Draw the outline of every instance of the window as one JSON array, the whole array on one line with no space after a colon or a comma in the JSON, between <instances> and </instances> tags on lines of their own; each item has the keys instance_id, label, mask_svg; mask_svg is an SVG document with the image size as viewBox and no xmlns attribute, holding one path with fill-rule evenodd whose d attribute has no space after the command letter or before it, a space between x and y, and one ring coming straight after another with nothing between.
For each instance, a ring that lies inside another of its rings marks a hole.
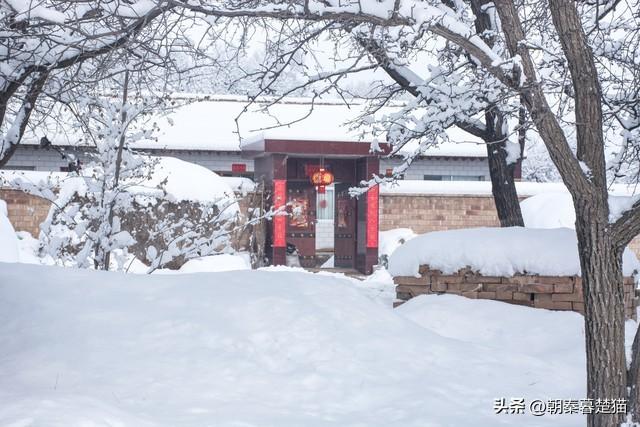
<instances>
[{"instance_id":1,"label":"window","mask_svg":"<svg viewBox=\"0 0 640 427\"><path fill-rule=\"evenodd\" d=\"M485 176L469 175L424 175L423 178L424 180L435 181L485 181Z\"/></svg>"},{"instance_id":2,"label":"window","mask_svg":"<svg viewBox=\"0 0 640 427\"><path fill-rule=\"evenodd\" d=\"M317 193L317 220L327 220L334 221L334 210L335 194L333 185L325 188L325 193Z\"/></svg>"}]
</instances>

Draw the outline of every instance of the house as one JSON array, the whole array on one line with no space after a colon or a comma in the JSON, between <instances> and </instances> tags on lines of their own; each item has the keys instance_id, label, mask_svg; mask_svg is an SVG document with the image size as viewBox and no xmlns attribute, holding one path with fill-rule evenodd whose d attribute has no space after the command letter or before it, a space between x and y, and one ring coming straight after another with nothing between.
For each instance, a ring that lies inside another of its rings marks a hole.
<instances>
[{"instance_id":1,"label":"house","mask_svg":"<svg viewBox=\"0 0 640 427\"><path fill-rule=\"evenodd\" d=\"M246 98L222 96L198 98L178 95L177 100L183 104L170 114L153 118L159 129L154 139L139 141L130 144L133 148L156 155L172 156L204 166L223 176L240 176L253 177L254 161L242 153L241 141L249 142L261 139L314 141L371 142L374 136L362 130L350 128L348 122L363 112L363 101L355 101L347 105L342 101L311 101L307 99L285 99L263 111L269 100L262 100L249 107L248 112L242 113L248 103ZM403 177L412 180L479 181L489 180L489 172L486 160L486 146L478 139L454 127L448 133L450 141L441 143L424 151ZM69 163L62 154L74 154L82 159L92 148L86 137L77 131L61 128L57 122L37 129L24 137L22 142L4 169L48 171L68 171ZM380 158L380 174L387 174L402 163L403 156L414 148L408 147L389 157ZM52 145L46 148L41 148L41 138L46 136Z\"/></svg>"},{"instance_id":2,"label":"house","mask_svg":"<svg viewBox=\"0 0 640 427\"><path fill-rule=\"evenodd\" d=\"M321 154L321 147L354 147L366 154L374 137L367 129L354 128L348 124L364 111L364 101L355 101L347 105L342 101L323 101L293 98L284 100L270 106L267 98L250 105L246 98L224 96L201 97L176 96L176 103L181 104L168 115L151 118L149 124L158 128L155 138L129 143L134 148L153 155L170 156L204 166L221 175L256 178L256 162L260 161L255 148L263 141L280 141L287 144L290 150L304 143L319 149L299 156L314 157L313 163L318 165L326 159L340 157L332 148L325 148L329 153ZM454 181L490 181L486 155L486 147L483 142L455 128L448 132L449 139L425 150L412 164L402 178L409 180ZM85 163L92 145L85 135L75 130L63 129L57 124L42 126L26 136L4 169L46 171L69 171L69 158L78 158ZM324 193L314 193L314 249L318 251L334 251L334 214L336 209L334 185L329 185ZM378 156L375 173L390 175L394 168L402 164L405 155L416 147L406 147L390 156ZM40 141L45 135L52 145L42 148ZM345 155L353 160L355 151ZM330 143L346 143L337 146Z\"/></svg>"}]
</instances>

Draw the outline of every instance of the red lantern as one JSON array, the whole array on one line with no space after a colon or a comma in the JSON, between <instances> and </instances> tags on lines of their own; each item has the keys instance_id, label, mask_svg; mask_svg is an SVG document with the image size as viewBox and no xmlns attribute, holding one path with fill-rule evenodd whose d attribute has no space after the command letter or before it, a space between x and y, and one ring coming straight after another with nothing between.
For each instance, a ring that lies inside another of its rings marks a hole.
<instances>
[{"instance_id":1,"label":"red lantern","mask_svg":"<svg viewBox=\"0 0 640 427\"><path fill-rule=\"evenodd\" d=\"M320 168L317 172L313 173L311 177L311 182L316 186L327 186L332 184L334 180L334 176L331 172L327 171L323 168Z\"/></svg>"},{"instance_id":2,"label":"red lantern","mask_svg":"<svg viewBox=\"0 0 640 427\"><path fill-rule=\"evenodd\" d=\"M311 181L314 186L316 186L318 193L323 194L325 193L325 187L332 184L334 181L334 177L331 172L327 171L323 168L320 168L319 170L311 175Z\"/></svg>"}]
</instances>

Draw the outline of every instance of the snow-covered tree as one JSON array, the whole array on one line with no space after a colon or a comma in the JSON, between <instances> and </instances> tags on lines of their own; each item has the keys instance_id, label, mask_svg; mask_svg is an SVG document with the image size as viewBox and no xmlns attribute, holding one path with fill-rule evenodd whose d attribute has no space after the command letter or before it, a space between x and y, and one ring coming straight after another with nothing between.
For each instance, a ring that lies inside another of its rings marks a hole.
<instances>
[{"instance_id":1,"label":"snow-covered tree","mask_svg":"<svg viewBox=\"0 0 640 427\"><path fill-rule=\"evenodd\" d=\"M9 184L48 199L53 203L48 216L41 226L40 240L42 252L63 265L86 268L126 270L132 258L136 257L149 265L149 272L159 268L176 268L191 258L233 251L230 245L233 232L247 224L237 222L238 208L234 192L213 173L199 166L168 158L157 158L139 153L134 149L155 136L156 121L176 103L174 98L167 96L157 97L149 94L143 78L135 79L135 84L130 82L132 72L127 71L122 75L105 79L88 93L74 93L69 102L58 112L65 116L63 129L56 120L57 131L63 133L85 150L85 163L75 162L76 168L60 182L46 183L31 183L20 178ZM210 196L187 200L181 196L186 182L203 186ZM195 176L184 179L185 170L196 169Z\"/></svg>"},{"instance_id":2,"label":"snow-covered tree","mask_svg":"<svg viewBox=\"0 0 640 427\"><path fill-rule=\"evenodd\" d=\"M78 125L73 125L80 133L89 137L95 150L88 153L91 160L87 165L78 165L78 169L66 180L53 204L48 217L42 225L41 238L45 251L54 258L75 266L86 268L90 265L98 269L109 269L111 254L115 251L126 257L129 247L136 243L131 233L122 229L121 215L134 208L134 196L127 189L148 179L154 166L142 156L136 154L129 149L129 143L150 137L152 129L136 128L140 116L150 112L151 105L147 100L138 98L133 103L129 98L129 72L124 75L121 100L96 94L77 98L79 102L70 104L69 108L78 119Z\"/></svg>"},{"instance_id":3,"label":"snow-covered tree","mask_svg":"<svg viewBox=\"0 0 640 427\"><path fill-rule=\"evenodd\" d=\"M443 55L433 66L420 68L420 80L414 80L406 61L396 68L408 79L418 82L416 90L426 101L417 97L411 109L390 116L384 123L392 141L400 144L410 139L434 139L452 121L477 119L495 104L512 125L502 129L505 138L515 137L522 126L533 126L572 196L576 210L576 226L584 289L588 397L598 399L632 399L635 419L639 421L640 363L636 354L629 373L631 396L627 392L627 368L624 349L624 312L621 261L622 250L640 231L640 202L632 203L622 212L613 212L608 205L608 187L612 178L622 175L628 176L637 170L639 83L637 48L640 43L640 6L636 0L575 3L569 0L526 2L499 0L492 2L432 2L413 0L391 0L376 2L350 2L305 0L281 2L265 0L251 3L237 2L193 5L202 13L220 14L220 7L235 6L233 15L275 18L306 23L295 27L295 34L279 34L280 39L295 41L316 37L322 31L333 30L351 38L355 34L365 34L382 47L394 68L397 60L433 50L432 40L452 47L451 56ZM616 426L623 422L624 414L593 414L588 417L588 426ZM477 26L478 10L491 25ZM531 124L521 121L522 106ZM351 54L352 65L362 57ZM334 78L330 73L319 77L324 80ZM435 96L438 102L426 102Z\"/></svg>"}]
</instances>

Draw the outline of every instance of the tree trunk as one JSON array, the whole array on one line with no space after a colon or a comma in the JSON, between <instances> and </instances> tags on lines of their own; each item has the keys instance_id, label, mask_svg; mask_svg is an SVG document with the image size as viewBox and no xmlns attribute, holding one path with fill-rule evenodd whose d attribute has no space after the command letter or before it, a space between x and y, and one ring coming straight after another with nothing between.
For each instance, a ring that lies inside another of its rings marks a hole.
<instances>
[{"instance_id":1,"label":"tree trunk","mask_svg":"<svg viewBox=\"0 0 640 427\"><path fill-rule=\"evenodd\" d=\"M634 339L631 352L631 361L627 376L629 395L629 413L631 414L633 422L640 422L640 328L637 328Z\"/></svg>"},{"instance_id":2,"label":"tree trunk","mask_svg":"<svg viewBox=\"0 0 640 427\"><path fill-rule=\"evenodd\" d=\"M587 397L591 399L627 399L624 324L624 298L622 264L622 249L612 241L609 231L608 209L599 202L599 198L583 196L579 199L574 199L576 214L576 228L584 294L587 367ZM618 427L624 420L624 414L595 414L588 417L588 427Z\"/></svg>"},{"instance_id":3,"label":"tree trunk","mask_svg":"<svg viewBox=\"0 0 640 427\"><path fill-rule=\"evenodd\" d=\"M496 105L491 105L485 112L485 132L483 138L487 146L488 164L492 186L492 192L498 217L501 227L524 226L523 218L515 185L515 174L517 162L507 163L507 153L506 149L507 137L503 132L504 117ZM471 0L471 7L475 17L475 28L485 42L491 47L495 45L494 35L495 29L485 6L490 3L486 0Z\"/></svg>"},{"instance_id":4,"label":"tree trunk","mask_svg":"<svg viewBox=\"0 0 640 427\"><path fill-rule=\"evenodd\" d=\"M504 142L493 144L487 144L488 162L492 187L492 192L497 212L501 227L524 226L524 223L515 184L514 174L517 163L507 164L504 146Z\"/></svg>"},{"instance_id":5,"label":"tree trunk","mask_svg":"<svg viewBox=\"0 0 640 427\"><path fill-rule=\"evenodd\" d=\"M506 136L502 134L502 119L501 115L489 110L485 115L486 131L486 144L493 197L501 227L524 226L524 223L515 184L515 171L517 166L517 162L507 163Z\"/></svg>"}]
</instances>

